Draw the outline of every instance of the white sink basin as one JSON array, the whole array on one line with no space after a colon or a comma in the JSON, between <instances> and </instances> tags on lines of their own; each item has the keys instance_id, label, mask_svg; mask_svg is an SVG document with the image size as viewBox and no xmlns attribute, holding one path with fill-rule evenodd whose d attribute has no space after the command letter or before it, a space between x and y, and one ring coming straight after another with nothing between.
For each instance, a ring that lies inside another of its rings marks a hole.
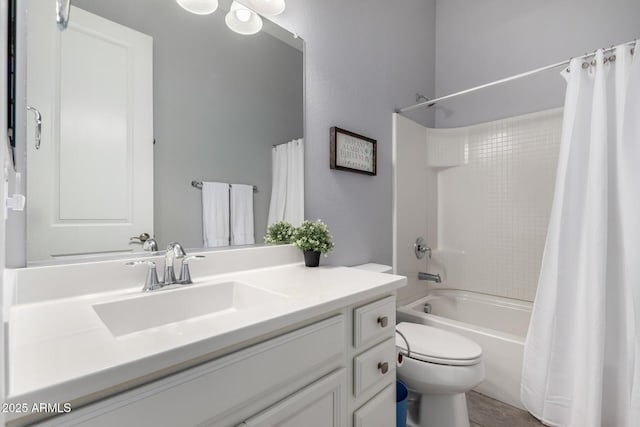
<instances>
[{"instance_id":1,"label":"white sink basin","mask_svg":"<svg viewBox=\"0 0 640 427\"><path fill-rule=\"evenodd\" d=\"M285 300L285 296L257 288L239 282L232 281L209 285L187 286L177 289L155 291L131 298L93 305L93 309L111 332L116 337L197 317L212 315L216 316L259 307L279 301Z\"/></svg>"}]
</instances>

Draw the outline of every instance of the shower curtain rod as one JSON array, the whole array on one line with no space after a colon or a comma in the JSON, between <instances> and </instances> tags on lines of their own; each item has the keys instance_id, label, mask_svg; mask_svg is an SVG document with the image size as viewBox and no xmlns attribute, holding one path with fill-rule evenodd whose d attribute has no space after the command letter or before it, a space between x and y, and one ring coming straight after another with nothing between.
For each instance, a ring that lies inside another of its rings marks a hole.
<instances>
[{"instance_id":1,"label":"shower curtain rod","mask_svg":"<svg viewBox=\"0 0 640 427\"><path fill-rule=\"evenodd\" d=\"M480 90L529 76L541 72L564 66L569 64L572 58L570 59L542 67L522 73L485 84L433 99L422 102L406 107L395 110L396 113L402 113L426 106L430 107L441 101ZM595 55L595 51L581 56L578 58L586 58ZM629 45L635 43L636 39L622 44L623 45ZM613 50L615 46L603 50L606 52Z\"/></svg>"}]
</instances>

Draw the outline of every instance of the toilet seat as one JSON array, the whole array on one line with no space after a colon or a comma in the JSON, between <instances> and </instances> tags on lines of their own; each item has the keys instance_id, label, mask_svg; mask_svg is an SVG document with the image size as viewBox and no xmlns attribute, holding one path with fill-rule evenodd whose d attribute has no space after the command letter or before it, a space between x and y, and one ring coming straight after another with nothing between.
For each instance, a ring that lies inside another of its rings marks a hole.
<instances>
[{"instance_id":1,"label":"toilet seat","mask_svg":"<svg viewBox=\"0 0 640 427\"><path fill-rule=\"evenodd\" d=\"M407 351L407 344L401 335L396 333L396 346L404 356L421 361L443 365L468 366L477 364L481 361L482 349L477 343L460 335L441 329L421 324L403 322L396 325L396 330L400 332L409 343L410 355Z\"/></svg>"}]
</instances>

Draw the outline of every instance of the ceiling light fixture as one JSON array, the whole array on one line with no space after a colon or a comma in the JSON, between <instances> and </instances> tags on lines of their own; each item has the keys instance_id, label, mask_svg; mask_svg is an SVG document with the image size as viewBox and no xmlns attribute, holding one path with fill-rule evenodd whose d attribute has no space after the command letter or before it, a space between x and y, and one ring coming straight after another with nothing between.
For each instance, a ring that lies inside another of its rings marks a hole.
<instances>
[{"instance_id":1,"label":"ceiling light fixture","mask_svg":"<svg viewBox=\"0 0 640 427\"><path fill-rule=\"evenodd\" d=\"M200 15L207 15L213 13L218 7L218 0L175 0L179 5L186 10L192 13Z\"/></svg>"},{"instance_id":2,"label":"ceiling light fixture","mask_svg":"<svg viewBox=\"0 0 640 427\"><path fill-rule=\"evenodd\" d=\"M239 34L248 35L254 34L260 31L263 25L262 19L260 17L257 13L249 9L243 5L233 0L230 9L225 18L225 22L230 29Z\"/></svg>"},{"instance_id":3,"label":"ceiling light fixture","mask_svg":"<svg viewBox=\"0 0 640 427\"><path fill-rule=\"evenodd\" d=\"M281 14L285 9L286 5L284 0L246 0L246 5L261 15L269 16L273 16Z\"/></svg>"}]
</instances>

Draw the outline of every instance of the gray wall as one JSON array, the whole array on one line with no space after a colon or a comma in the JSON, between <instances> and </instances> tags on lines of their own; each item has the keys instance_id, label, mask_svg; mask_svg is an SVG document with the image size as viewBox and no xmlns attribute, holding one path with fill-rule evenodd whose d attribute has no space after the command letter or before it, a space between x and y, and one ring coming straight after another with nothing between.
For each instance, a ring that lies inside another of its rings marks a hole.
<instances>
[{"instance_id":1,"label":"gray wall","mask_svg":"<svg viewBox=\"0 0 640 427\"><path fill-rule=\"evenodd\" d=\"M190 186L191 179L253 184L260 188L254 199L255 233L257 244L265 233L271 189L271 145L303 136L303 54L264 32L251 36L241 36L228 29L224 22L225 13L221 10L205 17L187 13L175 1L139 0L73 0L75 5L152 36L154 40L154 134L156 141L154 152L154 209L155 233L162 247L171 240L178 240L186 247L202 247L201 192Z\"/></svg>"},{"instance_id":2,"label":"gray wall","mask_svg":"<svg viewBox=\"0 0 640 427\"><path fill-rule=\"evenodd\" d=\"M440 96L547 65L603 47L607 47L640 37L640 0L541 0L537 1L471 0L439 0L437 4L436 94ZM539 75L442 102L436 109L436 127L456 127L561 106L564 100L565 82L559 73L561 69L555 69Z\"/></svg>"},{"instance_id":3,"label":"gray wall","mask_svg":"<svg viewBox=\"0 0 640 427\"><path fill-rule=\"evenodd\" d=\"M296 0L287 2L287 12L274 20L292 32L296 32L305 40L306 68L306 146L305 201L306 217L310 219L320 218L327 223L334 238L336 249L324 263L349 265L369 261L392 264L392 186L391 170L392 113L394 108L412 104L418 91L430 95L434 90L435 0L406 0L399 2L376 0ZM374 177L329 169L329 130L331 126L338 126L377 140L378 174ZM425 110L416 117L424 124L432 123Z\"/></svg>"}]
</instances>

